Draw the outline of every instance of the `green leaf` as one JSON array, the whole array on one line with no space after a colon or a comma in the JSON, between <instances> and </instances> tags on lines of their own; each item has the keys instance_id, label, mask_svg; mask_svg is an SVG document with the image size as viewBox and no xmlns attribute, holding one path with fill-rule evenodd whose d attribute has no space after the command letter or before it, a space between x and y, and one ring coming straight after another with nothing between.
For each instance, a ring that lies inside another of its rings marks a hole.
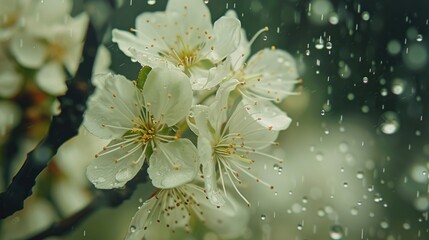
<instances>
[{"instance_id":1,"label":"green leaf","mask_svg":"<svg viewBox=\"0 0 429 240\"><path fill-rule=\"evenodd\" d=\"M152 69L152 68L148 66L143 66L139 72L137 80L137 86L139 89L143 89L143 87L149 73Z\"/></svg>"}]
</instances>

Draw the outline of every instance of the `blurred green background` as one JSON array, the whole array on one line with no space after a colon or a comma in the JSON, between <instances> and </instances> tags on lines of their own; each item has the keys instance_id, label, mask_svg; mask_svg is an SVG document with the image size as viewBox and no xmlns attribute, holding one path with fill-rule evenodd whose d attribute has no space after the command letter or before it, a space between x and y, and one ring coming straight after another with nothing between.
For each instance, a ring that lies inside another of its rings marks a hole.
<instances>
[{"instance_id":1,"label":"blurred green background","mask_svg":"<svg viewBox=\"0 0 429 240\"><path fill-rule=\"evenodd\" d=\"M405 1L397 0L337 0L276 0L208 0L207 4L212 14L212 20L216 20L229 9L235 9L249 39L261 28L268 26L270 31L261 35L252 46L252 53L273 46L288 51L295 57L303 83L296 91L302 94L288 97L281 105L293 120L291 127L281 134L279 146L272 151L286 160L280 168L272 163L261 163L259 176L274 184L276 190L268 190L261 186L246 190L253 205L250 209L252 215L248 233L243 239L429 239L428 209L429 205L428 173L429 167L429 123L428 106L429 102L428 77L429 2L424 0ZM141 202L149 196L152 190L149 185L141 185L133 198L117 208L98 211L62 239L121 239L127 230L129 222ZM166 1L124 1L123 6L115 12L110 20L112 28L128 29L134 26L134 19L140 13L146 11L161 11L165 9ZM106 35L105 45L112 54L111 70L133 79L140 66L130 61ZM218 237L200 225L193 236L177 233L177 239L195 239L214 240ZM79 9L78 1L75 8Z\"/></svg>"}]
</instances>

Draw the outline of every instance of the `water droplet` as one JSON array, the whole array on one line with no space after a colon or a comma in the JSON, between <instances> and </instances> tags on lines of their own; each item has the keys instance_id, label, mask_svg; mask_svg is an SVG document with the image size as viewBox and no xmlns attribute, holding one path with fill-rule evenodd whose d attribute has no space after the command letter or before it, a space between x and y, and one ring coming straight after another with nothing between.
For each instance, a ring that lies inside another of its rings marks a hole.
<instances>
[{"instance_id":1,"label":"water droplet","mask_svg":"<svg viewBox=\"0 0 429 240\"><path fill-rule=\"evenodd\" d=\"M392 85L391 90L394 94L398 95L402 94L405 88L406 82L404 80L396 78L395 80L394 78Z\"/></svg>"},{"instance_id":2,"label":"water droplet","mask_svg":"<svg viewBox=\"0 0 429 240\"><path fill-rule=\"evenodd\" d=\"M116 173L115 177L118 182L122 182L126 181L130 179L132 174L131 173L131 168L124 168L120 170Z\"/></svg>"},{"instance_id":3,"label":"water droplet","mask_svg":"<svg viewBox=\"0 0 429 240\"><path fill-rule=\"evenodd\" d=\"M384 199L378 194L376 194L374 198L374 202L378 203L382 201Z\"/></svg>"},{"instance_id":4,"label":"water droplet","mask_svg":"<svg viewBox=\"0 0 429 240\"><path fill-rule=\"evenodd\" d=\"M339 20L338 16L334 13L329 17L329 24L330 22L333 26L334 25L338 24Z\"/></svg>"},{"instance_id":5,"label":"water droplet","mask_svg":"<svg viewBox=\"0 0 429 240\"><path fill-rule=\"evenodd\" d=\"M399 41L395 40L390 40L387 45L387 50L389 54L394 55L398 55L396 54L400 53L401 49L401 45Z\"/></svg>"},{"instance_id":6,"label":"water droplet","mask_svg":"<svg viewBox=\"0 0 429 240\"><path fill-rule=\"evenodd\" d=\"M155 5L156 4L156 0L148 0L147 3L149 5Z\"/></svg>"},{"instance_id":7,"label":"water droplet","mask_svg":"<svg viewBox=\"0 0 429 240\"><path fill-rule=\"evenodd\" d=\"M324 40L322 38L318 38L316 41L315 46L316 49L320 49L319 50L324 48Z\"/></svg>"},{"instance_id":8,"label":"water droplet","mask_svg":"<svg viewBox=\"0 0 429 240\"><path fill-rule=\"evenodd\" d=\"M100 183L104 183L106 180L106 179L102 177L98 177L95 181L94 179L94 183L96 184Z\"/></svg>"},{"instance_id":9,"label":"water droplet","mask_svg":"<svg viewBox=\"0 0 429 240\"><path fill-rule=\"evenodd\" d=\"M343 185L346 189L349 185L347 182L344 182Z\"/></svg>"},{"instance_id":10,"label":"water droplet","mask_svg":"<svg viewBox=\"0 0 429 240\"><path fill-rule=\"evenodd\" d=\"M362 171L358 171L356 174L357 179L363 179L364 177L364 173Z\"/></svg>"},{"instance_id":11,"label":"water droplet","mask_svg":"<svg viewBox=\"0 0 429 240\"><path fill-rule=\"evenodd\" d=\"M273 167L274 170L277 171L278 171L279 167L280 167L279 164L274 164Z\"/></svg>"},{"instance_id":12,"label":"water droplet","mask_svg":"<svg viewBox=\"0 0 429 240\"><path fill-rule=\"evenodd\" d=\"M382 121L380 125L380 130L385 134L389 134L387 135L393 134L397 132L400 126L399 119L396 113L394 112L388 111L390 112L385 112L381 117L381 121Z\"/></svg>"},{"instance_id":13,"label":"water droplet","mask_svg":"<svg viewBox=\"0 0 429 240\"><path fill-rule=\"evenodd\" d=\"M368 77L363 77L363 80L362 78L363 83L366 83L364 84L368 83L369 80Z\"/></svg>"},{"instance_id":14,"label":"water droplet","mask_svg":"<svg viewBox=\"0 0 429 240\"><path fill-rule=\"evenodd\" d=\"M345 62L341 61L339 63L339 68L338 73L341 78L345 79L350 77L351 75L351 70L350 68Z\"/></svg>"},{"instance_id":15,"label":"water droplet","mask_svg":"<svg viewBox=\"0 0 429 240\"><path fill-rule=\"evenodd\" d=\"M263 35L263 39L265 42L268 38L269 37L265 35L264 37Z\"/></svg>"},{"instance_id":16,"label":"water droplet","mask_svg":"<svg viewBox=\"0 0 429 240\"><path fill-rule=\"evenodd\" d=\"M347 143L346 142L342 142L339 144L339 148L340 152L346 153L347 152L348 152L349 147Z\"/></svg>"},{"instance_id":17,"label":"water droplet","mask_svg":"<svg viewBox=\"0 0 429 240\"><path fill-rule=\"evenodd\" d=\"M136 227L133 225L130 226L130 230L133 234L136 230Z\"/></svg>"},{"instance_id":18,"label":"water droplet","mask_svg":"<svg viewBox=\"0 0 429 240\"><path fill-rule=\"evenodd\" d=\"M380 222L380 227L383 229L387 229L389 227L389 223L385 220L384 220Z\"/></svg>"},{"instance_id":19,"label":"water droplet","mask_svg":"<svg viewBox=\"0 0 429 240\"><path fill-rule=\"evenodd\" d=\"M302 230L303 228L302 224L298 224L297 227L298 230Z\"/></svg>"},{"instance_id":20,"label":"water droplet","mask_svg":"<svg viewBox=\"0 0 429 240\"><path fill-rule=\"evenodd\" d=\"M403 224L403 228L406 230L408 230L412 227L411 226L410 224L406 222L406 223Z\"/></svg>"},{"instance_id":21,"label":"water droplet","mask_svg":"<svg viewBox=\"0 0 429 240\"><path fill-rule=\"evenodd\" d=\"M279 166L278 169L278 173L279 175L282 174L283 168L284 167Z\"/></svg>"},{"instance_id":22,"label":"water droplet","mask_svg":"<svg viewBox=\"0 0 429 240\"><path fill-rule=\"evenodd\" d=\"M353 207L350 211L351 215L356 216L359 212L357 208L355 207Z\"/></svg>"},{"instance_id":23,"label":"water droplet","mask_svg":"<svg viewBox=\"0 0 429 240\"><path fill-rule=\"evenodd\" d=\"M204 0L204 3L207 4L209 3L209 0Z\"/></svg>"},{"instance_id":24,"label":"water droplet","mask_svg":"<svg viewBox=\"0 0 429 240\"><path fill-rule=\"evenodd\" d=\"M316 154L316 160L319 161L323 161L324 157L323 153L319 152L317 153Z\"/></svg>"},{"instance_id":25,"label":"water droplet","mask_svg":"<svg viewBox=\"0 0 429 240\"><path fill-rule=\"evenodd\" d=\"M266 220L266 215L265 214L261 214L261 220L264 221Z\"/></svg>"},{"instance_id":26,"label":"water droplet","mask_svg":"<svg viewBox=\"0 0 429 240\"><path fill-rule=\"evenodd\" d=\"M326 112L325 111L323 108L321 111L321 116L324 116Z\"/></svg>"},{"instance_id":27,"label":"water droplet","mask_svg":"<svg viewBox=\"0 0 429 240\"><path fill-rule=\"evenodd\" d=\"M362 14L362 18L364 21L368 21L370 18L370 14L366 11L365 10Z\"/></svg>"},{"instance_id":28,"label":"water droplet","mask_svg":"<svg viewBox=\"0 0 429 240\"><path fill-rule=\"evenodd\" d=\"M381 96L387 96L388 94L388 90L385 88L383 88L380 90Z\"/></svg>"},{"instance_id":29,"label":"water droplet","mask_svg":"<svg viewBox=\"0 0 429 240\"><path fill-rule=\"evenodd\" d=\"M342 239L344 234L343 235L343 230L342 226L338 225L335 225L331 227L330 232L329 234L331 239L336 240Z\"/></svg>"},{"instance_id":30,"label":"water droplet","mask_svg":"<svg viewBox=\"0 0 429 240\"><path fill-rule=\"evenodd\" d=\"M326 49L330 50L331 48L332 50L332 43L331 42L327 42L326 45Z\"/></svg>"},{"instance_id":31,"label":"water droplet","mask_svg":"<svg viewBox=\"0 0 429 240\"><path fill-rule=\"evenodd\" d=\"M310 55L310 50L307 49L305 52L305 55L308 56Z\"/></svg>"},{"instance_id":32,"label":"water droplet","mask_svg":"<svg viewBox=\"0 0 429 240\"><path fill-rule=\"evenodd\" d=\"M423 36L420 34L419 33L416 37L416 41L421 42L423 40Z\"/></svg>"}]
</instances>

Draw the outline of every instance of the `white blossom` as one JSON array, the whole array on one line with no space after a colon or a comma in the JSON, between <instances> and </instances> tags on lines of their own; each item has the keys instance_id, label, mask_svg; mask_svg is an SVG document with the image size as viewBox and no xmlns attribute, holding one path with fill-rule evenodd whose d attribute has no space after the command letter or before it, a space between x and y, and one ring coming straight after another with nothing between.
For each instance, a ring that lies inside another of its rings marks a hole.
<instances>
[{"instance_id":1,"label":"white blossom","mask_svg":"<svg viewBox=\"0 0 429 240\"><path fill-rule=\"evenodd\" d=\"M268 28L263 28L255 34L252 39L248 41L244 30L241 31L241 38L240 43L236 50L231 55L231 69L228 80L222 82L217 94L228 98L230 92L234 91L238 92L242 99L242 103L251 116L263 126L271 128L275 130L284 130L290 125L291 120L286 113L273 104L273 102L278 103L290 95L296 94L293 90L295 84L301 82L297 79L298 75L295 61L291 55L285 51L273 48L261 50L249 58L251 45L260 34L268 30ZM229 10L226 15L237 19L236 12ZM223 93L221 91L228 91Z\"/></svg>"},{"instance_id":2,"label":"white blossom","mask_svg":"<svg viewBox=\"0 0 429 240\"><path fill-rule=\"evenodd\" d=\"M82 43L88 20L88 16L84 13L72 18L68 14L71 9L71 1L57 1L49 0L42 3L33 1L25 18L25 23L23 28L18 31L11 37L10 44L10 49L12 54L18 63L27 68L36 69L35 81L42 90L52 95L61 95L65 93L67 89L65 82L67 74L64 70L64 66L69 74L73 75L77 69L81 57Z\"/></svg>"},{"instance_id":3,"label":"white blossom","mask_svg":"<svg viewBox=\"0 0 429 240\"><path fill-rule=\"evenodd\" d=\"M25 13L29 10L30 0L0 0L0 7L1 5L0 12L0 41L4 41L9 39L14 33L18 28L21 25L25 23Z\"/></svg>"},{"instance_id":4,"label":"white blossom","mask_svg":"<svg viewBox=\"0 0 429 240\"><path fill-rule=\"evenodd\" d=\"M128 32L115 29L113 31L113 41L118 43L120 49L127 55L141 63L152 67L159 66L178 68L189 76L194 90L209 89L216 86L228 73L228 65L223 62L238 46L240 39L240 21L236 18L223 16L212 25L209 10L202 0L169 0L165 12L143 13L137 17L136 22L135 35Z\"/></svg>"},{"instance_id":5,"label":"white blossom","mask_svg":"<svg viewBox=\"0 0 429 240\"><path fill-rule=\"evenodd\" d=\"M258 182L262 183L272 189L273 186L261 180L250 172L251 166L255 161L252 155L256 155L263 156L269 160L273 160L281 162L283 161L262 151L263 149L272 144L277 144L273 141L278 137L278 132L257 123L245 109L248 106L243 106L241 102L230 114L230 109L223 107L222 103L215 102L209 107L200 105L192 108L188 121L192 129L198 136L198 149L204 177L206 191L209 198L214 205L222 205L224 201L218 190L217 181L219 178L225 195L227 194L225 181L229 182L235 190L246 203L250 205L246 198L240 192L236 184L241 184L243 181L240 174L243 174Z\"/></svg>"},{"instance_id":6,"label":"white blossom","mask_svg":"<svg viewBox=\"0 0 429 240\"><path fill-rule=\"evenodd\" d=\"M141 206L131 221L126 240L154 239L158 240L163 239L172 239L171 233L178 229L182 228L189 232L191 229L192 222L196 222L192 218L200 220L210 229L225 239L234 238L244 235L249 218L248 212L232 198L228 198L226 204L220 208L213 205L207 200L203 188L193 183L189 183L184 185L169 189L160 189L148 200Z\"/></svg>"},{"instance_id":7,"label":"white blossom","mask_svg":"<svg viewBox=\"0 0 429 240\"><path fill-rule=\"evenodd\" d=\"M128 80L124 76L108 74L99 76L99 86L89 102L87 111L84 117L84 125L90 132L99 137L113 140L96 155L96 159L92 161L87 170L87 176L97 188L114 188L121 187L138 173L149 151L153 151L150 161L149 174L154 184L164 187L173 187L195 177L194 170L195 166L187 164L183 159L196 159L196 148L188 139L177 139L174 135L172 127L185 117L192 103L192 90L187 76L178 70L155 68L149 74L142 90L136 87L136 83ZM170 179L173 172L180 173L174 179Z\"/></svg>"}]
</instances>

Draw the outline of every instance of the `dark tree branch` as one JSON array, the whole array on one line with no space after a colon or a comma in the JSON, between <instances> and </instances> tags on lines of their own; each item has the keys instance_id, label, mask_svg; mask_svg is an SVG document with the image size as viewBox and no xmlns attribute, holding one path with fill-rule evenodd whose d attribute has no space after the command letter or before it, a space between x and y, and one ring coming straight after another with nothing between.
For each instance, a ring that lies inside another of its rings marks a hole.
<instances>
[{"instance_id":1,"label":"dark tree branch","mask_svg":"<svg viewBox=\"0 0 429 240\"><path fill-rule=\"evenodd\" d=\"M24 204L24 200L32 195L32 189L35 184L35 179L47 165L51 159L56 153L59 147L66 141L77 134L78 129L82 122L88 96L92 93L93 89L91 82L92 71L97 50L102 38L97 37L95 28L90 20L86 34L86 38L83 49L83 60L80 64L75 76L67 81L68 90L65 95L59 98L61 105L61 113L53 118L46 137L40 142L36 148L29 153L23 165L5 191L0 194L0 218L4 218L22 209Z\"/></svg>"}]
</instances>

